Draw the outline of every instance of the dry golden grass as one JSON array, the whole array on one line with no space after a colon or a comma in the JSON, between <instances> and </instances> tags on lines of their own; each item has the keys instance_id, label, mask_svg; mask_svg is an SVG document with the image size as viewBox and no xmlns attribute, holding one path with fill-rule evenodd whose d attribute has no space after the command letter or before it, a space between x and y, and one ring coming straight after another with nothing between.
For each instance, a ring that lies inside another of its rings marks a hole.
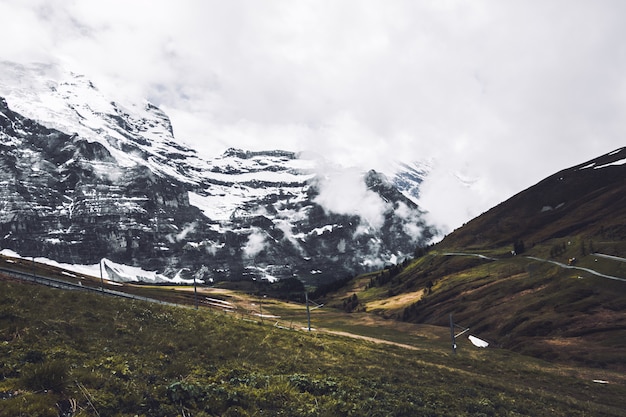
<instances>
[{"instance_id":1,"label":"dry golden grass","mask_svg":"<svg viewBox=\"0 0 626 417\"><path fill-rule=\"evenodd\" d=\"M420 300L425 295L425 290L422 289L417 291L405 293L382 299L371 301L366 303L366 307L367 311L388 310L398 310L406 307Z\"/></svg>"}]
</instances>

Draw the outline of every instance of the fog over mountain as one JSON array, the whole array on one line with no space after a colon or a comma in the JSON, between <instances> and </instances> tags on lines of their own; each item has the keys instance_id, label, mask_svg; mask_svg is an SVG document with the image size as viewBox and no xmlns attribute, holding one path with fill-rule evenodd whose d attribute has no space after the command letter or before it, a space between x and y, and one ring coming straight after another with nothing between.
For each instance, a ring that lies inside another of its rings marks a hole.
<instances>
[{"instance_id":1,"label":"fog over mountain","mask_svg":"<svg viewBox=\"0 0 626 417\"><path fill-rule=\"evenodd\" d=\"M421 202L435 222L449 231L553 172L621 147L626 131L622 118L625 110L624 81L626 62L623 41L626 29L621 18L626 12L625 2L613 0L574 3L563 0L544 2L503 2L492 0L432 2L396 1L392 4L376 0L331 2L235 1L227 3L209 0L158 1L62 2L1 0L0 25L7 41L0 44L0 57L18 63L60 63L78 73L85 74L109 97L145 98L169 114L177 137L210 159L232 147L255 151L274 149L315 152L338 165L386 172L395 161L429 161L432 169L421 190Z\"/></svg>"},{"instance_id":2,"label":"fog over mountain","mask_svg":"<svg viewBox=\"0 0 626 417\"><path fill-rule=\"evenodd\" d=\"M379 172L343 168L323 161L322 156L281 150L251 151L231 148L210 160L177 140L168 115L150 102L121 103L104 95L88 77L51 64L23 65L4 61L0 65L5 78L0 84L0 202L0 246L24 256L49 258L62 263L90 265L108 259L103 265L124 264L162 273L159 279L189 280L192 275L203 281L254 279L280 279L296 277L307 282L322 283L401 261L440 234L415 202L427 168L416 163L399 165L389 176Z\"/></svg>"}]
</instances>

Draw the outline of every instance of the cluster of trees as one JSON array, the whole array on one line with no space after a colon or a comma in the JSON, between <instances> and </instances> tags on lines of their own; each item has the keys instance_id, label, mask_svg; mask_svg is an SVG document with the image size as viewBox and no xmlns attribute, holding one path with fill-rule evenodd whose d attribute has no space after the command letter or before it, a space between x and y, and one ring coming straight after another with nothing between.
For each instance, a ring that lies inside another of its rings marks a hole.
<instances>
[{"instance_id":1,"label":"cluster of trees","mask_svg":"<svg viewBox=\"0 0 626 417\"><path fill-rule=\"evenodd\" d=\"M590 240L587 248L584 241L585 240L581 241L580 250L581 256L584 256L588 254L594 253L595 251L593 244L593 241Z\"/></svg>"},{"instance_id":2,"label":"cluster of trees","mask_svg":"<svg viewBox=\"0 0 626 417\"><path fill-rule=\"evenodd\" d=\"M561 256L566 252L568 244L564 242L555 244L551 248L550 253L550 257L553 258ZM579 247L581 256L596 252L593 244L593 241L590 240L587 245L584 240L581 240Z\"/></svg>"},{"instance_id":3,"label":"cluster of trees","mask_svg":"<svg viewBox=\"0 0 626 417\"><path fill-rule=\"evenodd\" d=\"M523 240L520 239L515 241L513 246L513 250L515 253L516 254L521 254L525 252L525 245L523 241Z\"/></svg>"},{"instance_id":4,"label":"cluster of trees","mask_svg":"<svg viewBox=\"0 0 626 417\"><path fill-rule=\"evenodd\" d=\"M417 317L419 301L414 303L403 309L402 315L397 318L401 320L406 322L409 321L415 321L416 317Z\"/></svg>"},{"instance_id":5,"label":"cluster of trees","mask_svg":"<svg viewBox=\"0 0 626 417\"><path fill-rule=\"evenodd\" d=\"M414 252L414 258L417 259L422 257L426 255L434 245L435 244L432 244L428 246L417 246Z\"/></svg>"},{"instance_id":6,"label":"cluster of trees","mask_svg":"<svg viewBox=\"0 0 626 417\"><path fill-rule=\"evenodd\" d=\"M265 292L269 295L278 298L293 301L303 302L305 298L304 294L306 290L304 284L298 279L294 277L289 277L291 278L282 279L277 282L272 284L267 287Z\"/></svg>"},{"instance_id":7,"label":"cluster of trees","mask_svg":"<svg viewBox=\"0 0 626 417\"><path fill-rule=\"evenodd\" d=\"M371 288L383 286L388 283L401 272L404 266L400 265L395 265L388 267L378 273L375 277L371 278L367 288Z\"/></svg>"},{"instance_id":8,"label":"cluster of trees","mask_svg":"<svg viewBox=\"0 0 626 417\"><path fill-rule=\"evenodd\" d=\"M408 266L411 261L411 258L405 258L402 263L389 266L386 267L375 276L370 281L367 288L371 288L383 286L388 283ZM414 253L416 259L423 256L427 254L431 247L424 247L418 246Z\"/></svg>"},{"instance_id":9,"label":"cluster of trees","mask_svg":"<svg viewBox=\"0 0 626 417\"><path fill-rule=\"evenodd\" d=\"M342 288L349 282L353 279L354 276L348 275L343 278L321 285L315 288L315 290L310 293L309 296L314 299L321 298L327 295L328 293L336 291Z\"/></svg>"},{"instance_id":10,"label":"cluster of trees","mask_svg":"<svg viewBox=\"0 0 626 417\"><path fill-rule=\"evenodd\" d=\"M343 300L343 310L349 313L350 313L356 310L359 306L359 301L357 296L356 293L351 296Z\"/></svg>"},{"instance_id":11,"label":"cluster of trees","mask_svg":"<svg viewBox=\"0 0 626 417\"><path fill-rule=\"evenodd\" d=\"M566 250L566 245L564 241L562 244L556 244L551 247L550 253L550 257L553 258L560 256L564 254Z\"/></svg>"}]
</instances>

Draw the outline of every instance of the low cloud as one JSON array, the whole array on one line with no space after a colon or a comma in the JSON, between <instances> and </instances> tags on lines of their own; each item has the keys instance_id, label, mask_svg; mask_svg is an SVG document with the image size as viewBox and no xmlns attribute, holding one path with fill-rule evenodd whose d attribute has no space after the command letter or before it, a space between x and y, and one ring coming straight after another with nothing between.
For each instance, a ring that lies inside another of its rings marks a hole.
<instances>
[{"instance_id":1,"label":"low cloud","mask_svg":"<svg viewBox=\"0 0 626 417\"><path fill-rule=\"evenodd\" d=\"M358 215L361 219L361 229L365 230L369 227L378 230L385 224L385 212L390 209L390 205L374 192L368 189L364 181L364 176L362 172L356 169L335 169L325 171L318 181L319 195L315 198L314 202L321 205L327 212L348 215Z\"/></svg>"},{"instance_id":2,"label":"low cloud","mask_svg":"<svg viewBox=\"0 0 626 417\"><path fill-rule=\"evenodd\" d=\"M266 241L265 234L259 229L254 229L252 233L249 236L247 242L242 249L243 251L243 256L246 258L254 258L259 254L265 249Z\"/></svg>"},{"instance_id":3,"label":"low cloud","mask_svg":"<svg viewBox=\"0 0 626 417\"><path fill-rule=\"evenodd\" d=\"M215 256L220 249L224 248L225 244L224 242L215 242L210 240L202 242L202 245L206 251L208 253L213 256Z\"/></svg>"},{"instance_id":4,"label":"low cloud","mask_svg":"<svg viewBox=\"0 0 626 417\"><path fill-rule=\"evenodd\" d=\"M497 174L491 175L483 170L465 170L462 163L456 164L452 160L434 164L432 169L421 186L419 202L420 206L426 209L425 217L429 223L434 225L445 235L509 197L519 190L515 187L528 187L533 179L526 179L530 182L526 184L520 178L517 182L499 183L505 174Z\"/></svg>"},{"instance_id":5,"label":"low cloud","mask_svg":"<svg viewBox=\"0 0 626 417\"><path fill-rule=\"evenodd\" d=\"M398 217L403 220L402 227L404 232L412 238L412 242L416 243L422 240L423 234L423 229L420 225L424 221L422 212L412 208L403 202L399 202L396 209L394 210L394 214Z\"/></svg>"},{"instance_id":6,"label":"low cloud","mask_svg":"<svg viewBox=\"0 0 626 417\"><path fill-rule=\"evenodd\" d=\"M167 238L171 243L180 242L186 239L187 235L195 230L197 226L196 222L192 222L194 223L189 223L184 226L182 230L181 230L177 233L173 233L166 236Z\"/></svg>"},{"instance_id":7,"label":"low cloud","mask_svg":"<svg viewBox=\"0 0 626 417\"><path fill-rule=\"evenodd\" d=\"M188 224L177 234L176 235L176 240L181 241L185 239L189 233L193 232L196 229L197 225L194 221L193 223Z\"/></svg>"},{"instance_id":8,"label":"low cloud","mask_svg":"<svg viewBox=\"0 0 626 417\"><path fill-rule=\"evenodd\" d=\"M303 2L183 0L176 2L153 1L53 2L42 0L1 0L0 26L11 38L0 45L2 58L22 62L64 62L75 72L84 73L111 98L149 99L170 114L177 138L211 157L231 146L253 150L282 148L295 151L314 150L345 166L380 169L391 158L410 162L436 156L440 165L424 185L423 207L451 229L549 174L620 147L626 137L624 83L626 56L623 52L625 1L574 2L563 0L544 2L505 2L493 0L416 2L411 0L396 0L392 6L381 1ZM381 204L360 189L354 192L363 218L372 224L379 224ZM321 200L331 211L348 212L332 184L342 179L330 178ZM478 180L469 186L456 183L454 172Z\"/></svg>"},{"instance_id":9,"label":"low cloud","mask_svg":"<svg viewBox=\"0 0 626 417\"><path fill-rule=\"evenodd\" d=\"M292 223L287 219L277 219L274 223L277 228L283 232L283 238L290 242L294 248L298 251L300 255L304 257L306 255L299 241L294 237L292 227ZM291 218L291 221L295 221L296 217L295 216Z\"/></svg>"}]
</instances>

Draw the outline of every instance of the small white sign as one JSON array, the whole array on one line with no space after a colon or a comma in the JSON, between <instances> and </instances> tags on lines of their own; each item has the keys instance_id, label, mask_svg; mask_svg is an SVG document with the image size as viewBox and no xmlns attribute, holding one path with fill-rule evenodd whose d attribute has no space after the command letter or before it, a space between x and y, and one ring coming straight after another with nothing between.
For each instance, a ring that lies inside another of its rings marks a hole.
<instances>
[{"instance_id":1,"label":"small white sign","mask_svg":"<svg viewBox=\"0 0 626 417\"><path fill-rule=\"evenodd\" d=\"M468 337L471 343L480 348L486 348L489 344L489 343L483 340L471 335L468 336Z\"/></svg>"}]
</instances>

